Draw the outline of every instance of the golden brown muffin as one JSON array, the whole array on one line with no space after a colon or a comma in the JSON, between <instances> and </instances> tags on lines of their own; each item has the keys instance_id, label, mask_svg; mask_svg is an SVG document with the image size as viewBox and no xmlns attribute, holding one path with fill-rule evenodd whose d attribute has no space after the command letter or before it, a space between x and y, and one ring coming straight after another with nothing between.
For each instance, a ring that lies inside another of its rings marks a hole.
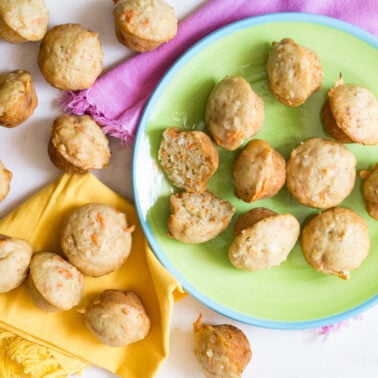
<instances>
[{"instance_id":1,"label":"golden brown muffin","mask_svg":"<svg viewBox=\"0 0 378 378\"><path fill-rule=\"evenodd\" d=\"M273 47L269 54L267 64L268 81L269 87L274 96L281 102L286 105L293 107L303 104L307 99L311 95L321 87L323 79L323 69L318 56L315 51L298 44L292 39L288 38L284 38L278 43L273 42Z\"/></svg>"},{"instance_id":2,"label":"golden brown muffin","mask_svg":"<svg viewBox=\"0 0 378 378\"><path fill-rule=\"evenodd\" d=\"M328 98L323 108L323 118L326 130L328 134L340 142L345 143L358 143L366 145L373 145L378 144L378 102L373 93L366 88L360 86L349 84L345 84L341 77L332 89L328 92Z\"/></svg>"},{"instance_id":3,"label":"golden brown muffin","mask_svg":"<svg viewBox=\"0 0 378 378\"><path fill-rule=\"evenodd\" d=\"M38 41L42 39L46 33L49 21L49 12L44 0L0 0L0 38L12 43L20 43L28 41Z\"/></svg>"},{"instance_id":4,"label":"golden brown muffin","mask_svg":"<svg viewBox=\"0 0 378 378\"><path fill-rule=\"evenodd\" d=\"M174 38L177 32L177 25L178 21L173 8L163 0L120 0L115 2L116 3L113 10L114 21L114 25L116 36L120 43L137 52L144 52L153 50L162 44Z\"/></svg>"},{"instance_id":5,"label":"golden brown muffin","mask_svg":"<svg viewBox=\"0 0 378 378\"><path fill-rule=\"evenodd\" d=\"M164 130L158 153L158 158L163 169L172 183L179 188L184 189L189 192L205 192L208 181L218 168L219 160L218 152L212 142L209 136L200 130L189 131L174 127Z\"/></svg>"},{"instance_id":6,"label":"golden brown muffin","mask_svg":"<svg viewBox=\"0 0 378 378\"><path fill-rule=\"evenodd\" d=\"M279 265L287 259L287 257L293 248L299 236L300 229L300 225L297 219L290 214L278 214L268 209L262 208L254 208L241 216L238 220L235 226L234 239L231 244L229 250L229 258L231 262L236 268L249 271L255 271L267 269Z\"/></svg>"},{"instance_id":7,"label":"golden brown muffin","mask_svg":"<svg viewBox=\"0 0 378 378\"><path fill-rule=\"evenodd\" d=\"M127 259L131 250L133 226L128 226L126 214L106 204L94 203L90 203L74 209L65 220L61 236L61 247L64 254L70 263L77 267L81 272L89 276L98 277L112 272L118 269Z\"/></svg>"},{"instance_id":8,"label":"golden brown muffin","mask_svg":"<svg viewBox=\"0 0 378 378\"><path fill-rule=\"evenodd\" d=\"M10 189L10 184L12 177L12 173L3 165L1 161L0 162L0 202L2 202L8 194Z\"/></svg>"},{"instance_id":9,"label":"golden brown muffin","mask_svg":"<svg viewBox=\"0 0 378 378\"><path fill-rule=\"evenodd\" d=\"M79 90L88 88L93 85L98 76L101 74L103 67L103 52L101 43L98 34L85 28L78 24L63 24L52 27L45 36L40 46L38 58L38 64L41 72L47 82L58 89L67 90Z\"/></svg>"},{"instance_id":10,"label":"golden brown muffin","mask_svg":"<svg viewBox=\"0 0 378 378\"><path fill-rule=\"evenodd\" d=\"M365 180L363 184L363 196L365 201L366 209L369 215L376 220L378 220L378 163L372 170L362 171L360 174L361 178Z\"/></svg>"},{"instance_id":11,"label":"golden brown muffin","mask_svg":"<svg viewBox=\"0 0 378 378\"><path fill-rule=\"evenodd\" d=\"M192 193L184 192L172 194L170 198L170 202L171 214L168 219L168 223L169 235L180 241L187 243L202 243L210 240L214 238L227 228L235 211L234 205L221 199L208 191L202 193Z\"/></svg>"},{"instance_id":12,"label":"golden brown muffin","mask_svg":"<svg viewBox=\"0 0 378 378\"><path fill-rule=\"evenodd\" d=\"M258 139L253 139L247 143L243 149L234 160L232 171L233 181L235 188L235 195L244 201L250 203L263 198L269 198L274 196L284 186L286 173L285 160L282 155L270 146L266 141Z\"/></svg>"},{"instance_id":13,"label":"golden brown muffin","mask_svg":"<svg viewBox=\"0 0 378 378\"><path fill-rule=\"evenodd\" d=\"M226 324L212 325L204 323L200 324L201 320L201 314L193 325L194 339L194 354L205 376L209 378L240 378L242 374L252 357L252 353L249 342L243 331L231 324Z\"/></svg>"},{"instance_id":14,"label":"golden brown muffin","mask_svg":"<svg viewBox=\"0 0 378 378\"><path fill-rule=\"evenodd\" d=\"M343 279L349 279L351 270L357 269L368 255L370 246L370 242L367 223L363 218L353 211L345 208L332 208L313 217L303 228L301 242L304 256L309 265L320 272L337 276Z\"/></svg>"},{"instance_id":15,"label":"golden brown muffin","mask_svg":"<svg viewBox=\"0 0 378 378\"><path fill-rule=\"evenodd\" d=\"M34 111L38 103L37 96L34 87L31 74L29 72L21 70L18 70L0 75L0 125L9 128L16 127L28 119Z\"/></svg>"},{"instance_id":16,"label":"golden brown muffin","mask_svg":"<svg viewBox=\"0 0 378 378\"><path fill-rule=\"evenodd\" d=\"M86 308L78 311L85 325L92 334L96 336L98 340L107 345L114 347L122 347L141 340L147 336L150 330L150 326L151 322L139 297L135 292L108 289L102 292L98 300L97 300Z\"/></svg>"},{"instance_id":17,"label":"golden brown muffin","mask_svg":"<svg viewBox=\"0 0 378 378\"><path fill-rule=\"evenodd\" d=\"M33 255L30 266L30 272L27 281L27 291L30 298L37 307L47 312L64 311L71 309L79 303L83 295L84 283L84 276L73 266L57 254L48 252L40 252Z\"/></svg>"},{"instance_id":18,"label":"golden brown muffin","mask_svg":"<svg viewBox=\"0 0 378 378\"><path fill-rule=\"evenodd\" d=\"M262 128L264 121L264 105L263 101L252 89L249 83L242 76L228 76L215 85L207 100L205 117L208 130L217 144L227 150L235 150L247 139L253 136Z\"/></svg>"},{"instance_id":19,"label":"golden brown muffin","mask_svg":"<svg viewBox=\"0 0 378 378\"><path fill-rule=\"evenodd\" d=\"M100 169L108 166L111 154L109 147L109 142L102 129L89 115L61 115L54 120L48 147L48 153L51 160L56 167L67 173L74 174L82 174L91 170Z\"/></svg>"},{"instance_id":20,"label":"golden brown muffin","mask_svg":"<svg viewBox=\"0 0 378 378\"><path fill-rule=\"evenodd\" d=\"M0 293L8 292L19 286L24 280L26 278L33 252L32 248L29 243L25 240L0 234Z\"/></svg>"},{"instance_id":21,"label":"golden brown muffin","mask_svg":"<svg viewBox=\"0 0 378 378\"><path fill-rule=\"evenodd\" d=\"M319 138L311 138L292 150L291 155L287 163L286 180L286 185L288 190L295 198L299 203L310 207L324 209L336 206L342 202L350 193L354 186L356 175L356 159L352 153L343 145L336 141Z\"/></svg>"}]
</instances>

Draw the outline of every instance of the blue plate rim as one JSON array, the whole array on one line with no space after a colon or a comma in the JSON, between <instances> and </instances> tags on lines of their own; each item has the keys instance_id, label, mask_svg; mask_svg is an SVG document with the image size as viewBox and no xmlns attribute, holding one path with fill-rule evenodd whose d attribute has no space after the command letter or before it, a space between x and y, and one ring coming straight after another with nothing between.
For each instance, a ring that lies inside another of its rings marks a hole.
<instances>
[{"instance_id":1,"label":"blue plate rim","mask_svg":"<svg viewBox=\"0 0 378 378\"><path fill-rule=\"evenodd\" d=\"M132 159L132 177L133 195L138 217L145 235L153 252L160 262L180 283L184 290L206 306L222 315L234 320L250 325L271 329L290 330L308 329L331 325L351 318L367 310L378 303L378 295L374 296L368 300L346 311L326 317L303 321L279 321L262 319L242 314L226 307L214 301L196 289L184 278L180 274L164 255L155 239L151 229L143 214L137 191L137 177L136 160L139 152L138 147L145 131L151 114L162 92L180 69L197 54L212 44L233 33L244 29L263 24L282 22L296 22L317 24L335 29L355 37L377 49L378 49L378 38L363 29L344 21L330 17L316 14L293 12L284 12L282 13L273 13L250 17L229 24L220 28L206 36L194 44L176 60L163 76L152 93L141 115L135 140Z\"/></svg>"}]
</instances>

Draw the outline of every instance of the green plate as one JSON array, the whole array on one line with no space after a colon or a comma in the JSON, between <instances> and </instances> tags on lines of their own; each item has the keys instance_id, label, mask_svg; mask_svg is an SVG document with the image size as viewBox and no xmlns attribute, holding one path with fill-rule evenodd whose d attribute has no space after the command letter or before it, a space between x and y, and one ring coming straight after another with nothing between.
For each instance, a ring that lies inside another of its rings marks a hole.
<instances>
[{"instance_id":1,"label":"green plate","mask_svg":"<svg viewBox=\"0 0 378 378\"><path fill-rule=\"evenodd\" d=\"M337 322L357 314L376 303L378 290L378 223L367 215L361 193L361 180L357 178L354 190L341 205L354 210L368 221L371 240L371 250L369 256L357 270L352 271L350 281L317 272L305 262L298 242L286 261L278 267L266 271L248 272L237 270L228 260L228 248L232 240L232 228L238 216L253 207L263 206L279 212L290 212L301 222L319 211L297 204L284 187L275 197L250 204L245 203L234 196L231 168L236 152L225 151L218 147L221 165L207 187L217 195L233 203L237 211L229 228L215 239L206 243L195 245L181 243L167 236L167 219L169 215L169 195L178 189L172 187L160 170L157 160L157 153L163 130L171 126L205 130L204 117L205 102L213 86L227 75L242 75L250 82L254 90L263 98L265 106L265 125L256 137L266 140L288 159L291 150L308 137L316 136L325 137L319 113L329 90L342 72L345 82L368 87L377 97L378 85L377 65L378 61L378 43L375 37L349 24L326 17L299 13L282 13L246 19L227 26L206 37L185 53L170 69L159 84L146 107L140 123L135 145L133 164L133 181L136 206L144 231L154 252L163 265L177 278L188 292L215 311L239 321L263 327L287 329L311 328ZM278 41L285 37L289 37L317 52L324 67L324 81L321 89L298 108L290 108L278 102L268 91L265 64L272 41ZM356 144L346 144L358 160L358 171L369 167L378 160L378 146L364 146Z\"/></svg>"}]
</instances>

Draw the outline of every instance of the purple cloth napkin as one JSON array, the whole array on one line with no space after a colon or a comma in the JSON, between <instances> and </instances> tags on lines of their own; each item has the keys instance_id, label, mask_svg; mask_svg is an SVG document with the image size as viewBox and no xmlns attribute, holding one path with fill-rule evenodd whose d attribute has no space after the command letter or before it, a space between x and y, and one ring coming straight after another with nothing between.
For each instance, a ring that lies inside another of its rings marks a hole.
<instances>
[{"instance_id":1,"label":"purple cloth napkin","mask_svg":"<svg viewBox=\"0 0 378 378\"><path fill-rule=\"evenodd\" d=\"M91 114L102 127L106 133L132 143L136 133L139 118L146 102L151 93L163 75L176 59L196 42L208 34L225 25L244 18L264 14L280 12L304 12L324 15L340 19L365 29L369 32L378 36L378 0L372 0L254 0L209 0L206 4L180 23L178 33L174 39L151 52L136 55L101 76L91 88L78 92L66 92L61 102L66 112L77 114Z\"/></svg>"}]
</instances>

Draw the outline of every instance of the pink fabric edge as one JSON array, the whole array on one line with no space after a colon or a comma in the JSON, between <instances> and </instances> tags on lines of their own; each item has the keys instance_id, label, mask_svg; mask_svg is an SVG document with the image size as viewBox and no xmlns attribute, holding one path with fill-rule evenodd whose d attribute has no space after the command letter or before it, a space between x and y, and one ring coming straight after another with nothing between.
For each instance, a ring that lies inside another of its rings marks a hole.
<instances>
[{"instance_id":1,"label":"pink fabric edge","mask_svg":"<svg viewBox=\"0 0 378 378\"><path fill-rule=\"evenodd\" d=\"M103 132L124 141L128 144L133 144L135 139L134 136L129 133L117 119L110 119L100 112L95 105L90 102L87 95L91 88L77 92L71 91L65 91L62 96L58 101L59 104L67 114L83 115L87 114L91 115L96 122L102 126Z\"/></svg>"}]
</instances>

